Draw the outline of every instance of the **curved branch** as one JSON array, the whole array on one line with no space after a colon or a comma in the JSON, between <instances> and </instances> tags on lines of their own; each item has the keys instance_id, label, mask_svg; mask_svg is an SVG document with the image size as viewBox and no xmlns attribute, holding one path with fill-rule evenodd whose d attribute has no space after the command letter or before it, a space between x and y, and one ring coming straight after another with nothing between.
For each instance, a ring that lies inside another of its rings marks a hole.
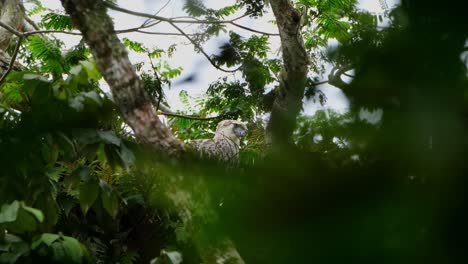
<instances>
[{"instance_id":1,"label":"curved branch","mask_svg":"<svg viewBox=\"0 0 468 264\"><path fill-rule=\"evenodd\" d=\"M253 32L260 34L272 36L279 36L279 33L269 33L256 30L239 24L234 21L236 21L249 15L250 13L245 14L236 18L229 20L203 20L191 17L180 17L168 18L160 16L148 14L146 13L134 11L127 9L108 3L105 3L107 7L114 10L132 15L142 17L146 17L146 18L158 20L164 22L178 24L178 23L189 24L230 24L237 27ZM190 18L188 19L180 19L182 18Z\"/></svg>"},{"instance_id":2,"label":"curved branch","mask_svg":"<svg viewBox=\"0 0 468 264\"><path fill-rule=\"evenodd\" d=\"M39 26L31 19L27 16L25 16L25 21L35 29L33 30L40 30Z\"/></svg>"},{"instance_id":3,"label":"curved branch","mask_svg":"<svg viewBox=\"0 0 468 264\"><path fill-rule=\"evenodd\" d=\"M329 82L327 79L326 81L322 81L314 83L312 84L315 86L317 86L329 83Z\"/></svg>"},{"instance_id":4,"label":"curved branch","mask_svg":"<svg viewBox=\"0 0 468 264\"><path fill-rule=\"evenodd\" d=\"M23 33L20 32L9 25L5 23L2 21L0 21L0 27L4 28L5 29L11 33L19 37L23 36Z\"/></svg>"},{"instance_id":5,"label":"curved branch","mask_svg":"<svg viewBox=\"0 0 468 264\"><path fill-rule=\"evenodd\" d=\"M171 1L172 0L168 0L155 14L156 15L158 15L162 10L166 8ZM151 20L151 18L149 18L145 20L142 24L142 26L144 26L148 24Z\"/></svg>"},{"instance_id":6,"label":"curved branch","mask_svg":"<svg viewBox=\"0 0 468 264\"><path fill-rule=\"evenodd\" d=\"M245 17L245 15L243 15L237 18L235 18L231 20L203 20L195 18L191 18L187 20L188 19L170 18L164 17L141 12L129 10L110 3L108 2L104 2L104 5L110 9L121 12L136 16L148 18L157 20L165 22L181 23L190 24L225 24L230 23L239 19L243 17Z\"/></svg>"},{"instance_id":7,"label":"curved branch","mask_svg":"<svg viewBox=\"0 0 468 264\"><path fill-rule=\"evenodd\" d=\"M237 68L233 70L228 70L224 69L217 65L203 49L200 45L184 32L182 29L172 22L167 22L177 30L193 44L205 57L212 65L212 66L221 71L229 73L235 72L239 70L242 66L242 65Z\"/></svg>"},{"instance_id":8,"label":"curved branch","mask_svg":"<svg viewBox=\"0 0 468 264\"><path fill-rule=\"evenodd\" d=\"M172 36L184 36L183 34L171 32L156 32L140 30L132 31L132 32L143 33L141 34L155 35ZM121 31L117 31L118 34L127 33L129 32L127 31L128 32ZM193 34L186 34L189 35L195 35Z\"/></svg>"},{"instance_id":9,"label":"curved branch","mask_svg":"<svg viewBox=\"0 0 468 264\"><path fill-rule=\"evenodd\" d=\"M328 82L332 85L342 89L347 89L345 88L349 87L349 84L342 80L341 77L341 76L346 74L346 72L353 69L353 66L351 65L347 65L340 68L336 67L335 67L332 69L328 77Z\"/></svg>"},{"instance_id":10,"label":"curved branch","mask_svg":"<svg viewBox=\"0 0 468 264\"><path fill-rule=\"evenodd\" d=\"M226 117L226 115L220 115L212 117L203 117L187 115L179 114L174 113L170 112L159 111L159 115L160 114L167 116L180 118L192 120L198 120L203 121L219 119Z\"/></svg>"},{"instance_id":11,"label":"curved branch","mask_svg":"<svg viewBox=\"0 0 468 264\"><path fill-rule=\"evenodd\" d=\"M270 33L257 30L251 28L238 24L233 21L229 23L231 24L242 29L256 33L270 36L279 36L279 34L277 33Z\"/></svg>"}]
</instances>

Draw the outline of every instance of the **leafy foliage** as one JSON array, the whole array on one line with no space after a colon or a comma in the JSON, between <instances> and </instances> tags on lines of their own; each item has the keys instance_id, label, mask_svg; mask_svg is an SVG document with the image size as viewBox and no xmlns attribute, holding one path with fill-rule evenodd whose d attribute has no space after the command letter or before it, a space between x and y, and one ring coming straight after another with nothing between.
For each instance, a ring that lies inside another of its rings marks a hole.
<instances>
[{"instance_id":1,"label":"leafy foliage","mask_svg":"<svg viewBox=\"0 0 468 264\"><path fill-rule=\"evenodd\" d=\"M71 19L68 15L59 14L55 13L49 13L42 17L41 26L48 30L56 30L60 31L67 30L71 30L74 28Z\"/></svg>"},{"instance_id":2,"label":"leafy foliage","mask_svg":"<svg viewBox=\"0 0 468 264\"><path fill-rule=\"evenodd\" d=\"M240 4L240 7L245 7L248 14L253 17L257 17L262 16L265 11L264 8L265 10L266 2L268 1L262 0L257 1L255 0L241 0L239 4Z\"/></svg>"},{"instance_id":3,"label":"leafy foliage","mask_svg":"<svg viewBox=\"0 0 468 264\"><path fill-rule=\"evenodd\" d=\"M207 108L214 107L213 110L218 113L220 109L214 105L226 107L227 112L233 111L236 116L239 112L244 110L246 121L254 117L251 109L255 109L267 110L264 94L266 86L276 80L275 75L279 73L280 65L278 59L269 59L267 55L269 51L268 40L268 36L253 36L246 40L234 32L230 32L230 42L221 47L221 53L213 58L220 64L231 66L238 64L242 64L242 73L245 83L235 82L231 84L224 84L227 80L213 84L208 90L208 94L212 96L208 101L206 105ZM221 96L226 100L221 105ZM229 85L234 90L230 91ZM224 90L221 95L221 90Z\"/></svg>"},{"instance_id":4,"label":"leafy foliage","mask_svg":"<svg viewBox=\"0 0 468 264\"><path fill-rule=\"evenodd\" d=\"M140 147L109 96L99 86L101 76L83 42L65 51L60 41L42 36L29 36L19 57L27 67L19 72L12 72L0 86L0 221L0 263L182 263L202 263L196 247L207 247L222 234L229 234L247 263L355 263L391 263L412 262L457 263L466 256L466 162L463 154L468 146L465 134L468 96L466 65L461 64L460 55L466 48L466 18L461 7L451 3L411 1L387 14L392 24L386 29L378 28L379 16L355 9L355 0L302 0L294 2L303 15L302 33L313 64L305 95L323 102L327 99L317 88L324 70L323 62L332 62L335 67L352 65L356 72L344 91L350 100L350 111L343 115L324 109L311 116L298 116L293 147L278 149L265 147L263 115L269 111L268 101L275 93L282 62L271 52L268 36L242 37L235 32L229 32L229 40L213 58L216 63L226 66L241 65L241 73L220 79L210 85L204 98L193 98L182 90L180 97L188 112L205 116L222 115L217 119L207 121L169 118L168 122L177 136L182 140L211 137L219 119L241 119L248 122L249 134L242 146L240 169L188 158L182 161L166 160ZM164 90L183 70L171 66L169 60L175 49L149 48L134 40L124 37L123 42L130 51L147 55L148 61L136 65L155 106L164 100ZM265 12L265 1L244 1L216 10L208 8L200 1L187 1L186 13L208 20L223 19L241 10L257 18ZM43 29L72 30L69 17L50 11L35 0L30 15L47 11L40 24ZM168 199L169 194L191 205L193 225L188 225ZM194 40L201 43L226 29L218 24L203 25ZM378 123L370 124L361 114L363 109L378 110L384 113ZM331 41L337 41L339 47L325 51ZM201 238L194 246L193 237Z\"/></svg>"}]
</instances>

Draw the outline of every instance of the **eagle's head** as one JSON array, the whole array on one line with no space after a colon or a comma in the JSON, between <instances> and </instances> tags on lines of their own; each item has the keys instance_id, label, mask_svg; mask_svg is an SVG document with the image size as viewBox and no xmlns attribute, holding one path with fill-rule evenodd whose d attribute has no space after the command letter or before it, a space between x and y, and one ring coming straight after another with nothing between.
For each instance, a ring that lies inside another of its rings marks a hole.
<instances>
[{"instance_id":1,"label":"eagle's head","mask_svg":"<svg viewBox=\"0 0 468 264\"><path fill-rule=\"evenodd\" d=\"M215 138L226 137L232 140L238 141L246 136L247 136L248 130L246 126L243 122L235 120L224 120L220 122L219 122L217 126Z\"/></svg>"}]
</instances>

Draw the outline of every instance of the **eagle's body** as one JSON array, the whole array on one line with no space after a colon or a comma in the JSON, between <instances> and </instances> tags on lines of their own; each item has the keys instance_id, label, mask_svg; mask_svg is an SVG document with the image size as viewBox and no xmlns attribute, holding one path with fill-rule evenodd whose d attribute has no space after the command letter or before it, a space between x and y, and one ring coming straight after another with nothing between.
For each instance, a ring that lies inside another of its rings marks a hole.
<instances>
[{"instance_id":1,"label":"eagle's body","mask_svg":"<svg viewBox=\"0 0 468 264\"><path fill-rule=\"evenodd\" d=\"M234 120L223 120L218 124L214 138L210 139L203 139L193 140L188 143L192 146L200 153L201 156L216 159L225 162L237 163L239 159L239 148L241 139L247 135L247 128L244 123Z\"/></svg>"}]
</instances>

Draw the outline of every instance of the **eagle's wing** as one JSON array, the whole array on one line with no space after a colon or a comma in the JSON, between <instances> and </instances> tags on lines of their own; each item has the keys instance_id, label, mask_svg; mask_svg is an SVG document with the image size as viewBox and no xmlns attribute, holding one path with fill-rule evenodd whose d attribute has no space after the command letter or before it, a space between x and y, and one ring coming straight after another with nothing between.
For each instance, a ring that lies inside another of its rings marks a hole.
<instances>
[{"instance_id":1,"label":"eagle's wing","mask_svg":"<svg viewBox=\"0 0 468 264\"><path fill-rule=\"evenodd\" d=\"M194 149L196 151L203 157L213 158L216 159L227 162L235 162L238 158L238 149L234 143L227 139L223 140L205 139L200 139L194 140L188 142Z\"/></svg>"}]
</instances>

